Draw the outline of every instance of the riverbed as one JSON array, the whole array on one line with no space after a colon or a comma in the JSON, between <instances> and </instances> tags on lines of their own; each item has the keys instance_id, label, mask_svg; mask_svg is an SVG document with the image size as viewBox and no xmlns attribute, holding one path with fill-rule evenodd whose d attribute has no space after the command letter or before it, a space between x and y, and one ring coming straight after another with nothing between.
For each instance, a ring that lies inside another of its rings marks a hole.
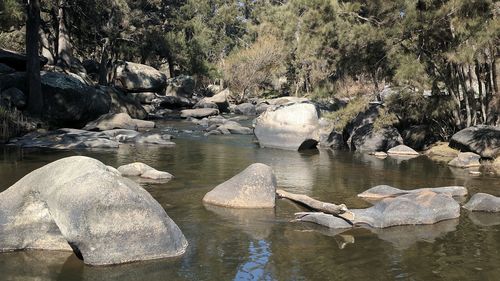
<instances>
[{"instance_id":1,"label":"riverbed","mask_svg":"<svg viewBox=\"0 0 500 281\"><path fill-rule=\"evenodd\" d=\"M0 147L0 191L4 190L31 171L60 158L76 155L90 156L115 167L137 161L143 162L153 167L173 174L176 178L166 184L143 184L179 226L189 242L188 251L181 257L105 267L86 266L70 252L26 251L0 254L0 280L275 280L500 280L500 214L482 214L463 211L460 219L441 222L435 225L395 227L373 230L359 228L340 233L312 224L291 222L294 213L304 209L284 200L278 200L275 210L235 210L204 206L201 201L204 195L215 186L235 175L252 163L258 162L270 165L276 174L279 188L292 192L305 194L323 201L346 204L350 208L369 207L367 203L357 198L356 194L376 185L385 184L404 189L458 185L466 186L471 194L483 191L500 197L500 176L485 171L480 175L473 175L464 170L450 168L444 163L434 162L424 156L408 160L393 158L379 159L373 156L345 151L315 150L299 152L259 148L252 136L231 135L205 137L193 123L182 121L158 122L158 130L174 134L176 147L142 146L122 146L118 150L64 151L34 149L22 150L12 147Z\"/></svg>"}]
</instances>

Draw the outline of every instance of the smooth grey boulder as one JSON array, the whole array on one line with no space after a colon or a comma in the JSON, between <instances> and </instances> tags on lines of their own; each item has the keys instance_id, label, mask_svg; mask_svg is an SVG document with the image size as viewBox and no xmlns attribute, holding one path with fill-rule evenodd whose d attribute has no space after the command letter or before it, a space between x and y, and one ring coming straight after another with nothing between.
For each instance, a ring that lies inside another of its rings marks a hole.
<instances>
[{"instance_id":1,"label":"smooth grey boulder","mask_svg":"<svg viewBox=\"0 0 500 281\"><path fill-rule=\"evenodd\" d=\"M155 128L155 123L151 121L147 121L135 119L132 119L128 114L124 113L117 113L119 114L110 113L101 116L97 119L87 124L83 129L91 131L103 131L117 129L137 130L140 128Z\"/></svg>"},{"instance_id":2,"label":"smooth grey boulder","mask_svg":"<svg viewBox=\"0 0 500 281\"><path fill-rule=\"evenodd\" d=\"M156 69L150 66L131 62L121 62L116 69L116 74L114 82L115 86L120 89L129 92L158 92L165 88L167 80L165 75Z\"/></svg>"},{"instance_id":3,"label":"smooth grey boulder","mask_svg":"<svg viewBox=\"0 0 500 281\"><path fill-rule=\"evenodd\" d=\"M80 128L90 121L94 120L100 116L109 112L111 107L111 100L110 96L104 94L85 84L73 77L65 74L52 72L41 72L41 80L43 103L42 117L48 121L53 125L60 127Z\"/></svg>"},{"instance_id":4,"label":"smooth grey boulder","mask_svg":"<svg viewBox=\"0 0 500 281\"><path fill-rule=\"evenodd\" d=\"M476 193L478 194L474 194L471 198L463 207L464 208L471 211L494 212L500 212L500 197L497 197L489 194L483 193Z\"/></svg>"},{"instance_id":5,"label":"smooth grey boulder","mask_svg":"<svg viewBox=\"0 0 500 281\"><path fill-rule=\"evenodd\" d=\"M420 192L414 192L392 198L386 198L376 202L374 206L366 209L354 209L350 210L355 214L354 224L366 224L376 228L383 228L400 225L433 224L445 220L458 218L460 215L460 205L455 201L451 195L444 193L437 193L430 191L422 191Z\"/></svg>"},{"instance_id":6,"label":"smooth grey boulder","mask_svg":"<svg viewBox=\"0 0 500 281\"><path fill-rule=\"evenodd\" d=\"M480 161L481 157L478 155L474 153L470 152L467 152L463 153L459 153L459 155L448 163L449 166L460 168L464 168L477 167L481 166Z\"/></svg>"},{"instance_id":7,"label":"smooth grey boulder","mask_svg":"<svg viewBox=\"0 0 500 281\"><path fill-rule=\"evenodd\" d=\"M182 110L181 113L181 117L184 118L202 118L217 115L219 114L219 110L214 108L199 108L197 109L190 109Z\"/></svg>"},{"instance_id":8,"label":"smooth grey boulder","mask_svg":"<svg viewBox=\"0 0 500 281\"><path fill-rule=\"evenodd\" d=\"M184 253L188 244L180 229L168 216L161 206L148 192L132 181L122 177L102 163L92 158L77 156L62 159L49 164L28 174L8 189L0 194L0 251L7 251L31 249L62 250L72 249L87 265L106 265L178 256Z\"/></svg>"},{"instance_id":9,"label":"smooth grey boulder","mask_svg":"<svg viewBox=\"0 0 500 281\"><path fill-rule=\"evenodd\" d=\"M203 203L226 207L235 208L274 208L275 204L276 188L277 184L276 179L271 167L260 163L255 163L246 168L245 170L223 183L217 186L211 191L206 194L203 199Z\"/></svg>"},{"instance_id":10,"label":"smooth grey boulder","mask_svg":"<svg viewBox=\"0 0 500 281\"><path fill-rule=\"evenodd\" d=\"M234 113L237 114L249 116L253 116L257 114L256 111L255 105L254 105L250 103L241 103L243 104L236 105L234 108Z\"/></svg>"},{"instance_id":11,"label":"smooth grey boulder","mask_svg":"<svg viewBox=\"0 0 500 281\"><path fill-rule=\"evenodd\" d=\"M116 169L121 173L122 176L126 176L133 177L135 176L147 179L158 180L171 180L174 176L167 172L159 171L143 163L136 162L130 164L121 166Z\"/></svg>"},{"instance_id":12,"label":"smooth grey boulder","mask_svg":"<svg viewBox=\"0 0 500 281\"><path fill-rule=\"evenodd\" d=\"M477 154L484 158L495 158L500 155L500 126L496 126L478 125L479 126L470 127L462 130L453 135L449 142L450 147L466 152L472 152Z\"/></svg>"},{"instance_id":13,"label":"smooth grey boulder","mask_svg":"<svg viewBox=\"0 0 500 281\"><path fill-rule=\"evenodd\" d=\"M403 143L402 138L398 132L394 127L388 127L377 129L374 128L373 124L367 124L355 130L347 142L351 150L356 150L360 152L386 151L394 147Z\"/></svg>"},{"instance_id":14,"label":"smooth grey boulder","mask_svg":"<svg viewBox=\"0 0 500 281\"><path fill-rule=\"evenodd\" d=\"M388 150L387 153L389 155L394 155L413 156L417 156L420 154L413 149L405 145L398 145Z\"/></svg>"},{"instance_id":15,"label":"smooth grey boulder","mask_svg":"<svg viewBox=\"0 0 500 281\"><path fill-rule=\"evenodd\" d=\"M377 200L390 197L396 197L402 195L414 193L419 193L423 191L430 191L436 193L444 193L448 194L452 196L465 196L468 194L468 190L462 186L451 186L432 188L422 188L410 190L404 190L396 188L391 186L385 185L380 185L371 188L357 195L358 197L363 198L369 200Z\"/></svg>"},{"instance_id":16,"label":"smooth grey boulder","mask_svg":"<svg viewBox=\"0 0 500 281\"><path fill-rule=\"evenodd\" d=\"M319 124L318 113L314 105L309 103L293 103L270 107L267 111L260 115L255 121L255 127L254 132L258 140L261 147L276 148L288 150L295 150L315 148L319 140L319 132L318 134Z\"/></svg>"}]
</instances>

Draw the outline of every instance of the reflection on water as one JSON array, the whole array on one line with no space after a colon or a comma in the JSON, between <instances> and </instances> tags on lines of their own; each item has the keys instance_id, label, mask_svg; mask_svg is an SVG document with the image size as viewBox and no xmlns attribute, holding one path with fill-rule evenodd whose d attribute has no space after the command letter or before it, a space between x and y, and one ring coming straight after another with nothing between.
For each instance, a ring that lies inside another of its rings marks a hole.
<instances>
[{"instance_id":1,"label":"reflection on water","mask_svg":"<svg viewBox=\"0 0 500 281\"><path fill-rule=\"evenodd\" d=\"M29 172L50 162L64 157L79 154L93 157L115 167L137 161L144 162L152 167L172 173L176 177L167 183L143 185L166 210L169 215L181 228L190 244L185 255L175 259L167 259L107 267L86 267L70 253L32 251L0 254L0 280L120 280L230 280L234 279L311 280L500 280L499 254L500 244L500 224L497 217L464 212L460 219L429 226L388 228L383 230L354 229L343 233L330 233L326 228L313 228L310 224L291 223L295 213L304 209L285 200L278 200L276 210L243 211L205 207L202 203L203 196L217 185L238 173L254 162L261 162L274 167L279 187L290 191L304 193L320 200L346 204L352 208L369 207L367 203L357 198L357 194L373 186L386 184L401 188L416 188L458 185L465 185L471 193L484 192L500 196L500 176L485 173L477 176L451 169L445 164L437 164L424 157L401 161L390 158L380 159L369 155L330 150L308 151L303 153L259 148L253 143L251 136L212 136L208 138L183 134L174 140L177 144L174 148L149 146L124 146L117 150L105 151L70 151L24 150L0 147L0 191L7 188ZM192 129L193 125L187 122L161 124L160 129L176 126L182 129Z\"/></svg>"}]
</instances>

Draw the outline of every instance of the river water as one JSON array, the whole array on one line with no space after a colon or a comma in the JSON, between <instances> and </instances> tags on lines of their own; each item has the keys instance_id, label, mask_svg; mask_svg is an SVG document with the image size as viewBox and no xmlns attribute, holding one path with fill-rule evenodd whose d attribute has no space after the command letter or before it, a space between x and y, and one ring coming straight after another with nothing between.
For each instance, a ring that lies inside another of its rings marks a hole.
<instances>
[{"instance_id":1,"label":"river water","mask_svg":"<svg viewBox=\"0 0 500 281\"><path fill-rule=\"evenodd\" d=\"M351 209L370 206L355 195L375 185L386 184L404 189L455 185L465 185L471 194L485 192L500 196L500 176L490 173L474 176L465 171L434 162L423 156L409 160L387 158L383 160L367 155L348 152L320 151L295 152L259 148L254 142L252 136L215 136L205 137L200 134L182 131L195 129L189 122L172 121L160 123L159 130L174 132L176 148L156 147L122 147L118 150L82 151L21 150L9 147L0 147L0 191L4 190L29 172L54 160L73 155L84 155L96 158L109 165L115 166L140 161L173 174L177 178L165 184L143 185L164 208L172 219L179 225L189 242L188 250L182 257L104 267L85 266L71 252L25 251L0 254L0 280L217 280L500 280L500 214L473 214L463 211L460 219L441 222L435 225L395 227L381 230L356 229L338 233L316 225L291 222L294 212L304 210L288 201L278 200L276 210L235 210L203 206L201 201L205 193L242 170L252 163L259 162L272 166L277 177L279 187L292 192L302 193L324 201L347 204Z\"/></svg>"}]
</instances>

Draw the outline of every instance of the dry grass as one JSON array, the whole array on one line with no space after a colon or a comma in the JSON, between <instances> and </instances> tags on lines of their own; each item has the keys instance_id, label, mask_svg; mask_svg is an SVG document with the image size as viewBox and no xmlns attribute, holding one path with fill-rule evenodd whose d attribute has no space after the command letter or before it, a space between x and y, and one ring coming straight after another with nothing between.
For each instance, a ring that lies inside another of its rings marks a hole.
<instances>
[{"instance_id":1,"label":"dry grass","mask_svg":"<svg viewBox=\"0 0 500 281\"><path fill-rule=\"evenodd\" d=\"M324 117L327 119L331 120L333 125L333 129L338 132L342 132L349 122L355 118L359 113L364 111L368 108L369 104L369 99L366 97L360 97L349 102L347 106L337 111L325 114Z\"/></svg>"}]
</instances>

